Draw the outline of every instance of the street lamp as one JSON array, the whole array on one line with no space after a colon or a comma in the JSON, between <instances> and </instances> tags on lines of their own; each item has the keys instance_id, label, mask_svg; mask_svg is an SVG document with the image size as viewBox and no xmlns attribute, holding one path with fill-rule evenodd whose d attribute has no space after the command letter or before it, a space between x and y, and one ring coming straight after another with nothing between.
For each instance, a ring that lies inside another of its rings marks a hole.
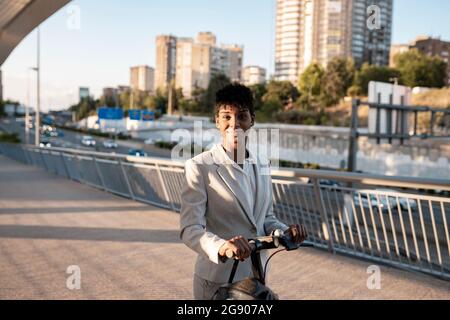
<instances>
[{"instance_id":1,"label":"street lamp","mask_svg":"<svg viewBox=\"0 0 450 320\"><path fill-rule=\"evenodd\" d=\"M37 67L29 68L32 70L37 72L37 101L35 113L35 145L39 147L40 133L40 29L38 26L37 31Z\"/></svg>"}]
</instances>

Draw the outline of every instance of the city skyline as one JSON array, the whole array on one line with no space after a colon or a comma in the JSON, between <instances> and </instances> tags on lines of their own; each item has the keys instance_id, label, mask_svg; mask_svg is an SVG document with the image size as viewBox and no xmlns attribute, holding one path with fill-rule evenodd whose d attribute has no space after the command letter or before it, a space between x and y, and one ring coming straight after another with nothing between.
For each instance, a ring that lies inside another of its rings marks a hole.
<instances>
[{"instance_id":1,"label":"city skyline","mask_svg":"<svg viewBox=\"0 0 450 320\"><path fill-rule=\"evenodd\" d=\"M117 2L98 1L94 4L84 0L77 0L72 2L42 24L41 28L42 60L42 110L67 108L69 102L75 102L78 95L78 86L89 87L92 94L98 96L104 87L112 87L129 84L129 67L136 65L148 65L155 68L155 35L160 34L172 34L182 37L191 37L202 31L211 31L220 39L219 43L235 43L244 46L244 66L257 65L266 69L269 76L274 72L275 0L248 0L243 3L234 0L210 4L206 1L198 0L194 7L176 0L163 3L130 1L126 8ZM445 12L450 11L450 2L443 0L436 0L425 3L418 1L395 0L394 3L393 44L409 42L419 35L439 36L444 40L450 40L450 23L445 18ZM36 32L32 32L19 45L2 66L4 91L4 97L27 103L28 82L30 84L30 104L34 106L35 74L27 68L35 66ZM67 9L72 6L79 9L81 16L80 29L69 30L70 14ZM124 17L124 22L117 22L120 17ZM173 19L164 18L169 16Z\"/></svg>"}]
</instances>

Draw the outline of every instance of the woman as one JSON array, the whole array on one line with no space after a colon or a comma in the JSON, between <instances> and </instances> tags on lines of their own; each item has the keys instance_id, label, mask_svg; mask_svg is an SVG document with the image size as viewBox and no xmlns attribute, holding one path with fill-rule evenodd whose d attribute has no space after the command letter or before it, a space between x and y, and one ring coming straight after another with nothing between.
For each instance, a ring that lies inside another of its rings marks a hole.
<instances>
[{"instance_id":1,"label":"woman","mask_svg":"<svg viewBox=\"0 0 450 320\"><path fill-rule=\"evenodd\" d=\"M186 162L185 167L186 180L182 191L180 223L180 237L185 244L199 254L195 266L193 289L195 300L210 300L221 285L227 283L233 262L226 258L227 251L232 251L237 259L242 260L233 279L239 281L253 275L250 259L251 249L247 239L271 234L275 229L280 229L291 235L295 242L302 243L307 237L305 226L295 225L288 227L274 216L272 208L272 185L270 175L262 174L261 162L247 150L245 133L254 125L255 119L252 93L246 86L232 83L216 93L215 123L222 136L222 143ZM266 256L262 254L262 259L266 260Z\"/></svg>"}]
</instances>

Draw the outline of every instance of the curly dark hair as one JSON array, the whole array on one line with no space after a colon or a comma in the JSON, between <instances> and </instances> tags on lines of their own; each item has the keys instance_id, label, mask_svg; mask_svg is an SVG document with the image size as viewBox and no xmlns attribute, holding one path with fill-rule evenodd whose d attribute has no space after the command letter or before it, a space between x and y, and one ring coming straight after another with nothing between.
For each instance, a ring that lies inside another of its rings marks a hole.
<instances>
[{"instance_id":1,"label":"curly dark hair","mask_svg":"<svg viewBox=\"0 0 450 320\"><path fill-rule=\"evenodd\" d=\"M247 109L253 117L255 114L252 91L247 87L241 84L237 83L233 83L228 85L227 85L221 89L216 93L216 97L215 114L217 116L221 107L228 106L233 106L238 108L242 111Z\"/></svg>"}]
</instances>

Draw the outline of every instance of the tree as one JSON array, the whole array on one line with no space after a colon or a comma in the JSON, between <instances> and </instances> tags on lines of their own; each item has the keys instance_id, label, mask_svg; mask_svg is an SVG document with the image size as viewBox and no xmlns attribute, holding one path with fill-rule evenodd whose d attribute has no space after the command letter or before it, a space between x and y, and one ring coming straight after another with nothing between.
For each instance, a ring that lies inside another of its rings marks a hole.
<instances>
[{"instance_id":1,"label":"tree","mask_svg":"<svg viewBox=\"0 0 450 320\"><path fill-rule=\"evenodd\" d=\"M80 120L88 116L94 112L95 112L98 107L100 106L101 102L100 100L95 100L91 97L87 97L82 99L79 103L70 107L69 106L69 111L75 112L76 118L78 120Z\"/></svg>"},{"instance_id":2,"label":"tree","mask_svg":"<svg viewBox=\"0 0 450 320\"><path fill-rule=\"evenodd\" d=\"M263 95L262 100L263 104L269 101L276 101L282 105L280 106L286 106L290 102L294 101L298 98L299 94L297 89L291 82L287 81L273 81L273 80L268 83L267 88L267 92Z\"/></svg>"},{"instance_id":3,"label":"tree","mask_svg":"<svg viewBox=\"0 0 450 320\"><path fill-rule=\"evenodd\" d=\"M316 63L311 63L305 70L301 75L298 84L299 90L302 96L310 97L313 96L319 96L321 93L321 89L324 73L324 69L320 64Z\"/></svg>"},{"instance_id":4,"label":"tree","mask_svg":"<svg viewBox=\"0 0 450 320\"><path fill-rule=\"evenodd\" d=\"M440 88L445 86L447 64L438 56L432 57L427 56L421 53L417 49L413 49L401 54L396 55L394 59L396 65L401 74L401 79L404 84L411 87L421 86L422 87L433 87Z\"/></svg>"},{"instance_id":5,"label":"tree","mask_svg":"<svg viewBox=\"0 0 450 320\"><path fill-rule=\"evenodd\" d=\"M360 70L356 72L354 84L355 88L351 88L353 92L360 92L365 95L369 94L368 93L368 86L370 81L390 82L392 78L400 78L400 72L395 69L383 66L369 65L368 63L364 63Z\"/></svg>"},{"instance_id":6,"label":"tree","mask_svg":"<svg viewBox=\"0 0 450 320\"><path fill-rule=\"evenodd\" d=\"M212 114L214 111L216 99L216 93L221 89L232 82L230 80L226 75L222 74L213 75L210 80L208 87L203 97L202 109L202 113L207 114Z\"/></svg>"},{"instance_id":7,"label":"tree","mask_svg":"<svg viewBox=\"0 0 450 320\"><path fill-rule=\"evenodd\" d=\"M267 89L265 85L266 84L256 84L254 85L249 86L249 87L252 92L254 99L254 107L255 111L261 110L263 105L263 98L266 93L267 93Z\"/></svg>"},{"instance_id":8,"label":"tree","mask_svg":"<svg viewBox=\"0 0 450 320\"><path fill-rule=\"evenodd\" d=\"M323 76L321 92L321 101L327 106L334 105L339 102L341 98L345 97L347 91L351 86L354 78L355 70L353 59L346 59L337 57L331 60L328 64Z\"/></svg>"},{"instance_id":9,"label":"tree","mask_svg":"<svg viewBox=\"0 0 450 320\"><path fill-rule=\"evenodd\" d=\"M166 112L167 110L167 105L168 101L167 92L162 90L158 87L154 96L151 96L145 106L150 109L155 111L159 111L162 114Z\"/></svg>"},{"instance_id":10,"label":"tree","mask_svg":"<svg viewBox=\"0 0 450 320\"><path fill-rule=\"evenodd\" d=\"M279 100L272 99L274 100L268 100L264 102L261 109L257 111L256 112L256 120L259 122L266 122L273 121L274 119L274 115L279 112L283 110L283 106Z\"/></svg>"},{"instance_id":11,"label":"tree","mask_svg":"<svg viewBox=\"0 0 450 320\"><path fill-rule=\"evenodd\" d=\"M180 99L179 104L179 109L182 113L186 114L186 113L190 114L199 115L204 115L203 109L204 110L206 109L203 107L204 97L206 90L202 88L195 88L192 92L191 97L190 99L184 98L184 97Z\"/></svg>"}]
</instances>

